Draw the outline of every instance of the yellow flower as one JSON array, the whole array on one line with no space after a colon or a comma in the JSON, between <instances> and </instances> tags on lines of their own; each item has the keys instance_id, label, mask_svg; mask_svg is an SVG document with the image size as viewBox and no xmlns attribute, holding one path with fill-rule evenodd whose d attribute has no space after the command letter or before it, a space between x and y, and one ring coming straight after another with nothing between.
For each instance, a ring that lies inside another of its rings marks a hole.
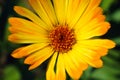
<instances>
[{"instance_id":1,"label":"yellow flower","mask_svg":"<svg viewBox=\"0 0 120 80\"><path fill-rule=\"evenodd\" d=\"M103 63L102 62L101 57L106 55L109 49L113 48L116 44L110 40L106 39L99 39L95 36L101 36L105 34L108 30L110 28L110 24L107 22L105 22L105 17L102 13L102 9L99 6L101 0L29 0L29 2L35 12L34 13L31 11L25 8L17 6L14 7L14 10L19 14L26 18L27 19L19 18L15 17L9 18L9 22L12 26L8 28L12 34L9 37L9 41L16 43L25 44L29 44L29 45L19 48L14 51L13 50L12 56L15 58L21 58L26 57L24 63L30 65L29 70L31 70L39 66L40 65L49 58L51 59L48 66L46 74L46 79L49 80L65 80L66 78L66 71L72 79L79 79L84 70L86 70L88 66L89 65L96 68L102 67Z\"/></svg>"}]
</instances>

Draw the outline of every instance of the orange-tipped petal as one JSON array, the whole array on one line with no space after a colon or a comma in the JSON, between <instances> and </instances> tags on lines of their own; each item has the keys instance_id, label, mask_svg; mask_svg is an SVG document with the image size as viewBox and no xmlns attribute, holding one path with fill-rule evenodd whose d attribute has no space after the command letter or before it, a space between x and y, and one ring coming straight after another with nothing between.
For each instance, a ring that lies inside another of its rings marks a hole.
<instances>
[{"instance_id":1,"label":"orange-tipped petal","mask_svg":"<svg viewBox=\"0 0 120 80\"><path fill-rule=\"evenodd\" d=\"M15 58L21 58L27 56L36 51L39 50L48 45L49 44L44 43L40 43L38 44L34 44L27 46L19 48L14 51L13 51L11 55Z\"/></svg>"},{"instance_id":2,"label":"orange-tipped petal","mask_svg":"<svg viewBox=\"0 0 120 80\"><path fill-rule=\"evenodd\" d=\"M53 49L51 47L47 46L48 47L45 47L41 49L40 50L35 52L27 57L24 62L26 64L31 64L32 65L38 62L38 61L42 61L41 62L49 58L53 53Z\"/></svg>"},{"instance_id":3,"label":"orange-tipped petal","mask_svg":"<svg viewBox=\"0 0 120 80\"><path fill-rule=\"evenodd\" d=\"M53 50L47 49L50 48L51 47L49 47L47 48L45 48L42 50L37 52L32 55L29 56L31 57L26 58L24 62L26 64L31 64L31 67L30 65L29 70L31 70L39 66L51 56L52 56L53 52ZM48 51L47 52L47 50L48 50Z\"/></svg>"},{"instance_id":4,"label":"orange-tipped petal","mask_svg":"<svg viewBox=\"0 0 120 80\"><path fill-rule=\"evenodd\" d=\"M45 29L50 29L46 26L48 25L46 24L36 15L31 11L23 7L17 6L15 6L14 9L17 13L31 20L35 23L39 25L40 26Z\"/></svg>"}]
</instances>

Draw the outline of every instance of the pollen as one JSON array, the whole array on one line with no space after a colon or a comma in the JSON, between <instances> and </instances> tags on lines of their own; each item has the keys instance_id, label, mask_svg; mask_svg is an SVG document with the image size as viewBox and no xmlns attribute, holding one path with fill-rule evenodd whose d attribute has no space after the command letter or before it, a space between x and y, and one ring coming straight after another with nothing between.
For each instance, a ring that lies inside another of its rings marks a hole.
<instances>
[{"instance_id":1,"label":"pollen","mask_svg":"<svg viewBox=\"0 0 120 80\"><path fill-rule=\"evenodd\" d=\"M65 53L72 49L72 47L76 42L75 35L74 34L74 30L73 29L69 29L68 26L57 26L50 32L49 36L51 43L50 41L50 45L55 49L53 50L60 52Z\"/></svg>"}]
</instances>

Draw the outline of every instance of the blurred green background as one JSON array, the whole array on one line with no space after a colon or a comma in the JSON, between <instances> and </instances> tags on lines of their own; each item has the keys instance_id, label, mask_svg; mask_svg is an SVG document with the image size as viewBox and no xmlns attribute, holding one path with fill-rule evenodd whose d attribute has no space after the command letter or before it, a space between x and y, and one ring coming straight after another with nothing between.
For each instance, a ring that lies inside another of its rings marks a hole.
<instances>
[{"instance_id":1,"label":"blurred green background","mask_svg":"<svg viewBox=\"0 0 120 80\"><path fill-rule=\"evenodd\" d=\"M31 8L30 7L27 0L0 0L0 80L45 80L45 74L48 61L47 63L47 61L42 64L43 65L31 71L28 71L28 65L25 65L23 62L24 59L15 59L10 56L10 53L15 49L21 46L21 45L11 43L7 40L8 34L9 36L8 26L9 26L8 22L8 18L12 16L20 16L13 11L13 6L18 5L23 6L29 8ZM107 34L101 37L104 38L108 38L114 40L116 43L117 44L115 48L110 50L108 55L102 58L104 62L104 66L103 67L99 69L95 69L90 67L84 72L80 80L120 80L120 0L102 0L102 2L100 6L102 7L106 16L108 22L109 21L111 24L111 28ZM71 80L68 76L67 79L67 80Z\"/></svg>"}]
</instances>

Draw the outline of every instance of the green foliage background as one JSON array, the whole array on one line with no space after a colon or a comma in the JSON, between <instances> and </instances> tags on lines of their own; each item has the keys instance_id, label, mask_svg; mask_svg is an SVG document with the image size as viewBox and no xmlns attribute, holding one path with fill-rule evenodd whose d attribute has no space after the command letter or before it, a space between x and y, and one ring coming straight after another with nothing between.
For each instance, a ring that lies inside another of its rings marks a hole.
<instances>
[{"instance_id":1,"label":"green foliage background","mask_svg":"<svg viewBox=\"0 0 120 80\"><path fill-rule=\"evenodd\" d=\"M11 43L7 40L7 38L9 34L8 29L8 25L9 27L8 21L7 21L10 16L19 16L13 10L13 6L17 5L24 6L28 8L30 8L30 6L28 4L27 0L0 0L0 80L45 80L45 74L47 65L47 61L43 63L40 67L34 70L30 71L28 71L28 65L23 64L23 60L25 59L15 59L10 56L10 53L15 49L21 45L19 45ZM103 67L99 69L95 69L90 67L85 71L80 80L120 80L120 0L102 0L102 2L100 6L102 7L107 18L107 22L108 20L111 24L111 28L107 34L101 37L106 38L108 38L114 40L116 43L117 44L115 48L110 50L108 55L102 58L104 62L104 66ZM68 77L67 76L67 80L73 80Z\"/></svg>"}]
</instances>

